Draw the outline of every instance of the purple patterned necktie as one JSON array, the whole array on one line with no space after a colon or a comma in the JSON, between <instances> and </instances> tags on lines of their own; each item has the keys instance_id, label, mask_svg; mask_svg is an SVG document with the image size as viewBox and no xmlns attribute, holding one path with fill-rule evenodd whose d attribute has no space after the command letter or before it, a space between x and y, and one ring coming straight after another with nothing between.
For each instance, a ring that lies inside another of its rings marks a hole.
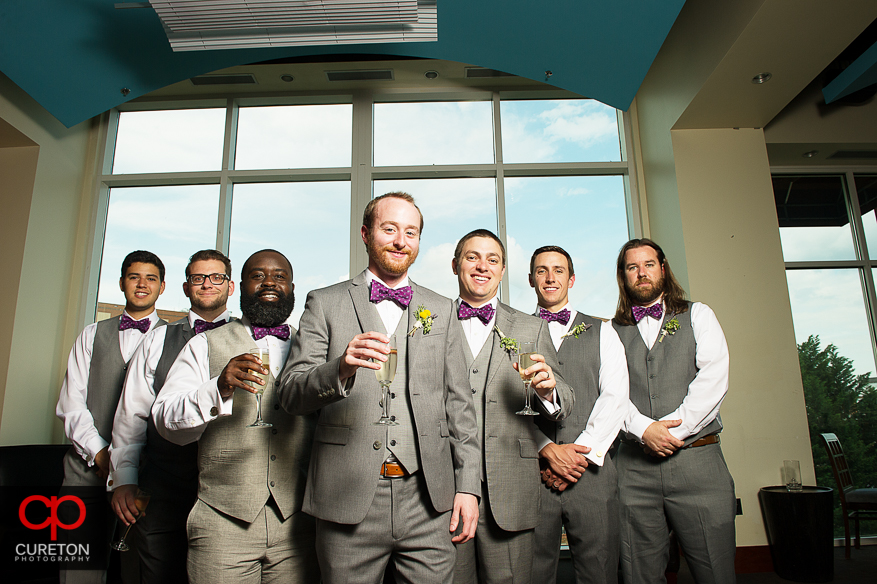
<instances>
[{"instance_id":1,"label":"purple patterned necktie","mask_svg":"<svg viewBox=\"0 0 877 584\"><path fill-rule=\"evenodd\" d=\"M149 317L136 321L134 320L126 314L123 314L119 323L119 330L122 331L130 329L136 329L145 334L149 329L151 323Z\"/></svg>"},{"instance_id":2,"label":"purple patterned necktie","mask_svg":"<svg viewBox=\"0 0 877 584\"><path fill-rule=\"evenodd\" d=\"M556 313L553 313L544 308L540 308L539 317L548 322L556 321L565 326L569 322L570 316L570 312L568 309L564 309Z\"/></svg>"},{"instance_id":3,"label":"purple patterned necktie","mask_svg":"<svg viewBox=\"0 0 877 584\"><path fill-rule=\"evenodd\" d=\"M378 303L384 300L389 299L395 302L403 308L406 308L412 300L413 292L411 287L407 286L396 289L390 289L377 280L373 280L371 284L370 295L369 300L373 303Z\"/></svg>"},{"instance_id":4,"label":"purple patterned necktie","mask_svg":"<svg viewBox=\"0 0 877 584\"><path fill-rule=\"evenodd\" d=\"M208 322L201 319L196 319L194 323L194 330L195 334L199 334L203 332L215 329L227 324L228 321L224 320L212 322Z\"/></svg>"},{"instance_id":5,"label":"purple patterned necktie","mask_svg":"<svg viewBox=\"0 0 877 584\"><path fill-rule=\"evenodd\" d=\"M634 306L632 308L632 313L634 318L637 323L641 321L647 315L657 320L661 320L663 313L663 309L662 304L659 302L648 307Z\"/></svg>"},{"instance_id":6,"label":"purple patterned necktie","mask_svg":"<svg viewBox=\"0 0 877 584\"><path fill-rule=\"evenodd\" d=\"M259 340L266 336L274 336L279 339L284 341L290 339L290 330L289 325L284 324L273 327L263 327L253 326L252 328L254 340Z\"/></svg>"},{"instance_id":7,"label":"purple patterned necktie","mask_svg":"<svg viewBox=\"0 0 877 584\"><path fill-rule=\"evenodd\" d=\"M458 310L458 319L463 320L476 316L481 320L484 325L487 325L493 317L495 309L493 307L490 303L484 305L478 308L473 307L465 301L462 301Z\"/></svg>"}]
</instances>

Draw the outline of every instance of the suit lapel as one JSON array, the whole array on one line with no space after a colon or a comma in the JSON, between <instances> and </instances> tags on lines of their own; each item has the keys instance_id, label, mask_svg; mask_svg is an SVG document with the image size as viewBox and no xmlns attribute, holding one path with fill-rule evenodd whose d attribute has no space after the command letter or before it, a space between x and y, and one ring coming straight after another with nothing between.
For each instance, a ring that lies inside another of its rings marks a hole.
<instances>
[{"instance_id":1,"label":"suit lapel","mask_svg":"<svg viewBox=\"0 0 877 584\"><path fill-rule=\"evenodd\" d=\"M365 272L363 272L353 279L349 290L353 304L362 332L374 331L388 334L392 334L393 331L386 332L382 321L374 305L369 299L369 288L365 276Z\"/></svg>"},{"instance_id":2,"label":"suit lapel","mask_svg":"<svg viewBox=\"0 0 877 584\"><path fill-rule=\"evenodd\" d=\"M494 330L490 338L492 345L486 385L490 386L494 377L504 367L511 367L512 361L511 357L500 345L501 338L498 332ZM507 336L514 338L513 324L510 311L501 303L498 302L495 322L495 326Z\"/></svg>"}]
</instances>

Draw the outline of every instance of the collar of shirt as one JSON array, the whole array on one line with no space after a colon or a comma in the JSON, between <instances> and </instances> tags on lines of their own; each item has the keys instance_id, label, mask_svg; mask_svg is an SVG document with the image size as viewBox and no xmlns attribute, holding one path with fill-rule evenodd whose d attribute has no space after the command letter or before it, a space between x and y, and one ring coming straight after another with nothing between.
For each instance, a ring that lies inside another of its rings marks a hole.
<instances>
[{"instance_id":1,"label":"collar of shirt","mask_svg":"<svg viewBox=\"0 0 877 584\"><path fill-rule=\"evenodd\" d=\"M570 312L570 318L566 325L564 325L557 321L553 321L548 323L549 332L556 350L559 350L563 341L563 337L571 328L578 313L567 303L559 309L551 312L559 312L564 309L568 309ZM541 307L537 305L535 315L538 317Z\"/></svg>"},{"instance_id":2,"label":"collar of shirt","mask_svg":"<svg viewBox=\"0 0 877 584\"><path fill-rule=\"evenodd\" d=\"M194 324L196 319L206 320L190 309L188 313L188 320L190 327L194 328ZM227 310L210 322L216 322L224 320L226 321L230 320L230 311Z\"/></svg>"},{"instance_id":3,"label":"collar of shirt","mask_svg":"<svg viewBox=\"0 0 877 584\"><path fill-rule=\"evenodd\" d=\"M637 327L643 340L648 348L651 349L655 343L659 333L663 324L663 318L660 320L647 316L646 316L637 323ZM663 295L660 298L646 306L647 307L663 302ZM664 306L664 313L666 313L666 306Z\"/></svg>"},{"instance_id":4,"label":"collar of shirt","mask_svg":"<svg viewBox=\"0 0 877 584\"><path fill-rule=\"evenodd\" d=\"M384 301L374 304L385 327L387 335L393 335L405 310L395 302L391 301ZM370 270L366 269L365 273L368 286L370 287L372 281L377 281L391 289L395 289L410 285L407 273L403 278L396 286L389 286L377 276L373 274Z\"/></svg>"},{"instance_id":5,"label":"collar of shirt","mask_svg":"<svg viewBox=\"0 0 877 584\"><path fill-rule=\"evenodd\" d=\"M293 336L288 340L282 340L271 335L267 335L257 341L253 340L254 345L263 349L268 347L270 360L270 369L275 378L279 376L282 367L285 363L290 347ZM241 323L245 325L252 338L252 325L247 317L241 317ZM289 318L284 324L290 324Z\"/></svg>"},{"instance_id":6,"label":"collar of shirt","mask_svg":"<svg viewBox=\"0 0 877 584\"><path fill-rule=\"evenodd\" d=\"M477 357L487 339L491 337L497 319L498 296L495 295L488 303L494 308L494 313L492 319L485 325L479 318L475 317L459 321L461 325L473 356ZM455 305L455 310L457 310L463 301L459 296Z\"/></svg>"}]
</instances>

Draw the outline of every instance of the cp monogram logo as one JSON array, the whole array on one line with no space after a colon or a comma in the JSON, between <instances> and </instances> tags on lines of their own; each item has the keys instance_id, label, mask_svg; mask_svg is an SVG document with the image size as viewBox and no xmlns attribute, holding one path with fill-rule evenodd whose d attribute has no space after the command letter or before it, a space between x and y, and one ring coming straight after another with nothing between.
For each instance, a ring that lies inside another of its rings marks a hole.
<instances>
[{"instance_id":1,"label":"cp monogram logo","mask_svg":"<svg viewBox=\"0 0 877 584\"><path fill-rule=\"evenodd\" d=\"M58 498L55 495L50 498L40 495L33 495L23 500L19 508L19 518L24 526L32 530L38 530L51 526L51 541L57 541L57 528L68 530L77 528L84 522L86 513L84 504L80 498L70 495ZM49 517L43 522L39 524L33 524L26 518L25 511L27 507L33 501L38 501L43 503L50 512ZM60 521L57 516L57 508L63 502L68 500L74 502L77 506L79 510L79 516L76 522L71 524L65 524Z\"/></svg>"}]
</instances>

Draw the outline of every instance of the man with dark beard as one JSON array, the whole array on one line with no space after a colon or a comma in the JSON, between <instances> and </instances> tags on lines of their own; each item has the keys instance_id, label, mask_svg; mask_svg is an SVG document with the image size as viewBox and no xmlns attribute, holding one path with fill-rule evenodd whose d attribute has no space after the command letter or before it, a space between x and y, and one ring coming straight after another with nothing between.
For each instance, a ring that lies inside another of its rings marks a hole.
<instances>
[{"instance_id":1,"label":"man with dark beard","mask_svg":"<svg viewBox=\"0 0 877 584\"><path fill-rule=\"evenodd\" d=\"M295 415L319 412L303 509L317 518L317 551L324 584L378 584L388 563L393 561L399 581L438 584L451 582L455 556L454 543L470 540L477 526L480 461L474 409L465 368L462 331L454 322L452 301L409 281L407 272L417 255L423 219L410 194L390 193L371 200L364 211L361 235L369 254L368 268L351 280L311 292L279 389L282 406ZM388 358L390 335L395 335L398 366L387 398L393 425L375 425L382 413L381 392L375 373Z\"/></svg>"},{"instance_id":2,"label":"man with dark beard","mask_svg":"<svg viewBox=\"0 0 877 584\"><path fill-rule=\"evenodd\" d=\"M722 455L719 439L722 425L718 410L728 389L729 355L724 335L713 311L704 304L687 302L659 245L648 239L634 239L623 246L617 260L617 275L620 297L613 325L625 347L630 379L630 402L617 457L618 491L621 510L621 563L624 582L648 583L663 582L669 554L668 529L674 530L696 583L735 583L735 498L733 482Z\"/></svg>"},{"instance_id":3,"label":"man with dark beard","mask_svg":"<svg viewBox=\"0 0 877 584\"><path fill-rule=\"evenodd\" d=\"M183 349L168 374L167 380L152 409L156 427L165 438L180 445L198 441L198 500L188 518L188 574L191 583L319 582L319 572L314 551L314 521L301 510L314 423L312 416L290 416L280 410L274 382L287 358L294 329L287 322L294 306L292 268L286 257L272 249L254 253L244 265L240 281L242 320L195 336ZM254 384L264 386L262 416L268 427L250 427L257 416ZM257 348L268 352L268 365L251 353ZM260 380L253 371L267 375L267 381Z\"/></svg>"}]
</instances>

